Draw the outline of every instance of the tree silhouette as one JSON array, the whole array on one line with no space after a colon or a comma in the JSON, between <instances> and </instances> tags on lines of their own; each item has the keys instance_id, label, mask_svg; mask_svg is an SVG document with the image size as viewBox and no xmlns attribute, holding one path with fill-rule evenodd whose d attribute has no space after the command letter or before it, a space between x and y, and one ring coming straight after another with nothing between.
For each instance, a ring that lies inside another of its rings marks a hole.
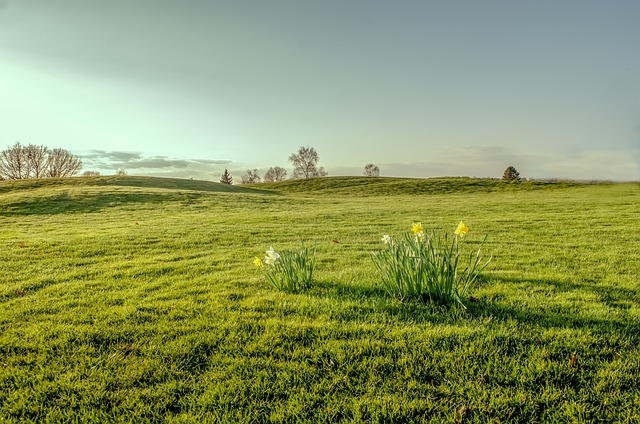
<instances>
[{"instance_id":1,"label":"tree silhouette","mask_svg":"<svg viewBox=\"0 0 640 424\"><path fill-rule=\"evenodd\" d=\"M69 151L59 148L57 148L50 151L48 161L48 176L53 177L65 177L72 176L78 173L78 172L82 166L82 161L73 155Z\"/></svg>"},{"instance_id":2,"label":"tree silhouette","mask_svg":"<svg viewBox=\"0 0 640 424\"><path fill-rule=\"evenodd\" d=\"M273 167L270 167L268 171L264 174L264 182L276 182L285 180L288 172L284 168L277 166Z\"/></svg>"},{"instance_id":3,"label":"tree silhouette","mask_svg":"<svg viewBox=\"0 0 640 424\"><path fill-rule=\"evenodd\" d=\"M222 176L221 175L220 183L231 185L233 184L233 179L226 168L225 169L225 170Z\"/></svg>"},{"instance_id":4,"label":"tree silhouette","mask_svg":"<svg viewBox=\"0 0 640 424\"><path fill-rule=\"evenodd\" d=\"M315 178L325 176L328 174L323 167L318 168L317 164L319 160L319 156L315 148L307 146L308 147L300 147L297 153L291 154L288 160L294 165L293 179L306 178Z\"/></svg>"},{"instance_id":5,"label":"tree silhouette","mask_svg":"<svg viewBox=\"0 0 640 424\"><path fill-rule=\"evenodd\" d=\"M247 173L242 176L242 184L249 184L260 183L261 179L261 178L258 174L257 168L253 170L247 170Z\"/></svg>"},{"instance_id":6,"label":"tree silhouette","mask_svg":"<svg viewBox=\"0 0 640 424\"><path fill-rule=\"evenodd\" d=\"M13 146L1 152L0 153L0 178L7 179L20 179L54 177L67 177L77 174L82 166L82 161L68 151L60 148L50 149L44 146L38 146L31 144L23 146L18 142Z\"/></svg>"},{"instance_id":7,"label":"tree silhouette","mask_svg":"<svg viewBox=\"0 0 640 424\"><path fill-rule=\"evenodd\" d=\"M369 163L365 166L364 171L364 175L366 176L373 177L377 177L381 174L380 173L379 167L374 164Z\"/></svg>"},{"instance_id":8,"label":"tree silhouette","mask_svg":"<svg viewBox=\"0 0 640 424\"><path fill-rule=\"evenodd\" d=\"M512 166L508 166L505 170L502 177L502 180L511 181L520 181L521 179L519 174L517 170Z\"/></svg>"}]
</instances>

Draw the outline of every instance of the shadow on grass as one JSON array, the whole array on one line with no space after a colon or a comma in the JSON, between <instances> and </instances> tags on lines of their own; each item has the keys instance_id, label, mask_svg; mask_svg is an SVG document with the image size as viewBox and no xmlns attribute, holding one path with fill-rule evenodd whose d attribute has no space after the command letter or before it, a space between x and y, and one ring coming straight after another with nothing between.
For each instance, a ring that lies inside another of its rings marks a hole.
<instances>
[{"instance_id":1,"label":"shadow on grass","mask_svg":"<svg viewBox=\"0 0 640 424\"><path fill-rule=\"evenodd\" d=\"M133 176L100 176L98 177L46 178L38 179L14 180L0 181L0 194L15 191L31 190L44 188L65 187L82 187L103 186L147 188L209 192L269 194L274 195L273 191L219 183L210 181L172 178Z\"/></svg>"},{"instance_id":2,"label":"shadow on grass","mask_svg":"<svg viewBox=\"0 0 640 424\"><path fill-rule=\"evenodd\" d=\"M180 203L186 207L196 205L198 200L209 197L214 193L262 194L255 190L238 188L233 190L208 190L193 191L188 188L182 190L150 191L112 191L108 189L85 193L71 192L64 190L58 190L51 192L44 192L40 195L35 194L21 199L12 203L5 203L0 211L0 216L48 215L66 213L85 213L98 212L104 209L119 206L129 206L147 204L158 205L169 202ZM153 187L151 186L140 186L128 180L131 187ZM224 184L219 184L216 186L227 186ZM155 183L155 178L150 182ZM154 188L160 188L157 184Z\"/></svg>"},{"instance_id":3,"label":"shadow on grass","mask_svg":"<svg viewBox=\"0 0 640 424\"><path fill-rule=\"evenodd\" d=\"M599 332L615 332L637 337L640 333L640 321L632 319L627 319L619 315L608 318L589 316L588 310L583 307L570 304L566 305L541 304L540 307L527 307L520 305L506 304L500 301L492 301L488 299L480 299L475 302L466 302L468 312L471 316L482 317L490 317L502 320L512 320L525 324L547 328L589 328ZM518 277L497 277L493 276L492 281L529 287L533 290L541 288L549 288L558 293L569 293L573 292L596 295L600 303L612 308L629 309L628 301L638 302L638 295L636 291L621 287L608 286L597 284L595 280L573 281L553 279L541 279ZM491 285L491 280L485 282Z\"/></svg>"},{"instance_id":4,"label":"shadow on grass","mask_svg":"<svg viewBox=\"0 0 640 424\"><path fill-rule=\"evenodd\" d=\"M449 305L426 303L419 300L400 300L389 297L382 287L348 284L336 281L319 281L315 288L305 293L309 296L318 299L330 299L337 304L343 304L331 311L332 317L347 322L351 321L358 322L370 319L388 321L399 321L413 324L428 323L440 323L455 322L462 314L461 308Z\"/></svg>"},{"instance_id":5,"label":"shadow on grass","mask_svg":"<svg viewBox=\"0 0 640 424\"><path fill-rule=\"evenodd\" d=\"M530 307L519 305L510 305L500 301L492 301L488 299L463 299L466 309L454 304L447 305L421 302L420 300L408 300L402 301L392 298L380 287L354 285L333 281L321 281L317 289L307 292L309 296L319 298L332 298L337 302L350 303L346 308L337 308L335 315L339 319L347 321L361 321L364 317L383 314L390 320L414 324L427 323L452 323L462 320L478 319L483 320L489 318L495 322L512 320L525 325L546 328L588 328L599 333L616 332L640 339L640 322L623 316L614 316L604 318L580 314L575 307L568 306ZM499 279L505 282L528 283L536 286L553 285L560 291L590 291L597 294L602 302L610 306L611 302L632 298L638 294L632 290L621 288L611 288L589 283L575 283L554 281L511 278ZM485 279L484 283L491 283Z\"/></svg>"},{"instance_id":6,"label":"shadow on grass","mask_svg":"<svg viewBox=\"0 0 640 424\"><path fill-rule=\"evenodd\" d=\"M158 204L166 202L184 202L185 207L194 204L196 200L214 193L276 195L274 192L205 181L147 177L80 177L74 178L21 180L0 182L0 194L17 190L26 194L20 200L3 204L0 216L56 214L61 213L94 212L110 207L131 204ZM105 189L95 189L88 193L80 193L71 189L78 187L105 187ZM155 191L118 189L118 187L149 188Z\"/></svg>"},{"instance_id":7,"label":"shadow on grass","mask_svg":"<svg viewBox=\"0 0 640 424\"><path fill-rule=\"evenodd\" d=\"M183 200L186 206L200 196L181 196L174 193L104 193L81 195L75 194L70 196L68 192L63 192L52 196L42 197L33 197L20 202L5 204L2 211L0 211L0 216L48 215L66 213L83 213L98 212L104 209L117 206L140 204L158 204Z\"/></svg>"},{"instance_id":8,"label":"shadow on grass","mask_svg":"<svg viewBox=\"0 0 640 424\"><path fill-rule=\"evenodd\" d=\"M640 291L618 286L598 284L599 278L584 278L577 281L553 279L542 279L518 277L508 276L509 277L497 276L499 277L492 276L492 280L507 284L516 285L534 290L537 288L547 288L559 293L569 293L573 292L593 294L597 296L599 301L610 307L625 309L630 307L629 303L640 303ZM482 283L489 282L485 279Z\"/></svg>"},{"instance_id":9,"label":"shadow on grass","mask_svg":"<svg viewBox=\"0 0 640 424\"><path fill-rule=\"evenodd\" d=\"M189 190L213 193L233 193L256 194L266 194L275 195L273 191L245 187L200 180L192 180L172 178L146 177L103 177L96 180L95 185L100 186L112 186L167 189L178 190Z\"/></svg>"}]
</instances>

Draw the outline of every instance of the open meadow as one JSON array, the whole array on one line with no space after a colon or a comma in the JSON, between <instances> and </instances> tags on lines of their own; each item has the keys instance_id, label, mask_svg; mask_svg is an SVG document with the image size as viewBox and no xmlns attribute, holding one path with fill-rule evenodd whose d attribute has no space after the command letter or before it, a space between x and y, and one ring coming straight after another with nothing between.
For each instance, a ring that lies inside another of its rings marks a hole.
<instances>
[{"instance_id":1,"label":"open meadow","mask_svg":"<svg viewBox=\"0 0 640 424\"><path fill-rule=\"evenodd\" d=\"M80 177L76 178L0 182L0 422L465 422L639 422L640 418L640 190L638 183L510 182L468 178L418 179L335 177L233 187L212 182L136 177ZM381 235L406 233L414 222L451 234L461 219L471 228L465 242L476 248L487 235L482 252L493 259L463 301L467 309L390 298L381 288L371 254L382 249ZM251 262L270 248L295 248L316 245L316 268L311 289L295 294L276 291Z\"/></svg>"}]
</instances>

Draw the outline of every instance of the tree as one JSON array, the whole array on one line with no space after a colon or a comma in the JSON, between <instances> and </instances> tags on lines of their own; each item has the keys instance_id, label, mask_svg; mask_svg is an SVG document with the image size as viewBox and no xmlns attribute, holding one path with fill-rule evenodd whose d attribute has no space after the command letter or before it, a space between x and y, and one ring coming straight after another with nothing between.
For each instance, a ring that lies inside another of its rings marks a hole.
<instances>
[{"instance_id":1,"label":"tree","mask_svg":"<svg viewBox=\"0 0 640 424\"><path fill-rule=\"evenodd\" d=\"M59 148L57 148L50 151L48 163L48 177L67 177L72 176L78 173L82 166L82 161L73 155L69 151Z\"/></svg>"},{"instance_id":2,"label":"tree","mask_svg":"<svg viewBox=\"0 0 640 424\"><path fill-rule=\"evenodd\" d=\"M47 167L50 160L51 153L47 147L43 146L38 146L30 144L23 148L23 151L26 156L26 161L29 172L29 178L43 178L47 177Z\"/></svg>"},{"instance_id":3,"label":"tree","mask_svg":"<svg viewBox=\"0 0 640 424\"><path fill-rule=\"evenodd\" d=\"M32 177L32 172L31 168L34 162L38 161L38 157L40 156L37 151L47 149L43 147L39 149L34 145L22 146L18 141L14 146L0 152L0 175L5 179L27 179ZM39 163L36 167L40 167Z\"/></svg>"},{"instance_id":4,"label":"tree","mask_svg":"<svg viewBox=\"0 0 640 424\"><path fill-rule=\"evenodd\" d=\"M306 178L314 178L326 176L327 174L323 167L318 168L317 164L319 160L319 156L315 148L307 146L308 147L300 147L298 153L290 155L289 160L294 166L293 179Z\"/></svg>"},{"instance_id":5,"label":"tree","mask_svg":"<svg viewBox=\"0 0 640 424\"><path fill-rule=\"evenodd\" d=\"M86 171L81 175L86 176L99 176L101 175L100 172L96 171L88 171L90 170Z\"/></svg>"},{"instance_id":6,"label":"tree","mask_svg":"<svg viewBox=\"0 0 640 424\"><path fill-rule=\"evenodd\" d=\"M268 171L264 174L264 182L276 182L285 180L287 175L287 171L285 169L278 166L270 167Z\"/></svg>"},{"instance_id":7,"label":"tree","mask_svg":"<svg viewBox=\"0 0 640 424\"><path fill-rule=\"evenodd\" d=\"M518 181L522 180L517 170L512 166L508 166L510 167L507 167L503 174L502 179L502 180L511 181Z\"/></svg>"},{"instance_id":8,"label":"tree","mask_svg":"<svg viewBox=\"0 0 640 424\"><path fill-rule=\"evenodd\" d=\"M18 142L12 147L0 152L0 177L7 179L20 179L54 177L65 177L74 175L78 172L82 165L82 161L68 151L60 148L51 150L44 146L38 146L31 144L23 146Z\"/></svg>"},{"instance_id":9,"label":"tree","mask_svg":"<svg viewBox=\"0 0 640 424\"><path fill-rule=\"evenodd\" d=\"M6 179L24 179L29 178L29 176L26 153L19 142L12 147L0 152L0 175Z\"/></svg>"},{"instance_id":10,"label":"tree","mask_svg":"<svg viewBox=\"0 0 640 424\"><path fill-rule=\"evenodd\" d=\"M233 179L226 168L220 180L220 183L231 185L233 184Z\"/></svg>"},{"instance_id":11,"label":"tree","mask_svg":"<svg viewBox=\"0 0 640 424\"><path fill-rule=\"evenodd\" d=\"M127 171L123 168L119 168L116 172L115 176L127 176Z\"/></svg>"},{"instance_id":12,"label":"tree","mask_svg":"<svg viewBox=\"0 0 640 424\"><path fill-rule=\"evenodd\" d=\"M258 175L258 171L259 170L256 169L252 170L247 170L247 173L242 176L242 184L249 184L260 183L261 179L262 178Z\"/></svg>"},{"instance_id":13,"label":"tree","mask_svg":"<svg viewBox=\"0 0 640 424\"><path fill-rule=\"evenodd\" d=\"M364 171L364 175L370 177L377 177L381 174L380 173L379 167L374 164L370 164L365 165Z\"/></svg>"}]
</instances>

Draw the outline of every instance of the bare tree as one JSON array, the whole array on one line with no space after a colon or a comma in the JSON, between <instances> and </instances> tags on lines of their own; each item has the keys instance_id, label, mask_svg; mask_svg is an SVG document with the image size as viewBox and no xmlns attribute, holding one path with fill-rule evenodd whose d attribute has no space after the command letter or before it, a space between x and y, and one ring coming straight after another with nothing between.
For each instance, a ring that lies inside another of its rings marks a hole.
<instances>
[{"instance_id":1,"label":"bare tree","mask_svg":"<svg viewBox=\"0 0 640 424\"><path fill-rule=\"evenodd\" d=\"M43 178L47 177L48 165L51 158L51 153L47 147L43 146L38 146L30 144L23 148L24 153L26 156L26 161L29 172L29 178Z\"/></svg>"},{"instance_id":2,"label":"bare tree","mask_svg":"<svg viewBox=\"0 0 640 424\"><path fill-rule=\"evenodd\" d=\"M252 170L247 170L247 173L242 176L242 184L249 184L260 183L261 179L262 178L258 175L258 171L259 170L256 169Z\"/></svg>"},{"instance_id":3,"label":"bare tree","mask_svg":"<svg viewBox=\"0 0 640 424\"><path fill-rule=\"evenodd\" d=\"M16 179L43 178L48 176L48 167L51 160L52 151L44 146L38 146L31 144L23 146L18 142L12 147L0 152L0 176L4 179Z\"/></svg>"},{"instance_id":4,"label":"bare tree","mask_svg":"<svg viewBox=\"0 0 640 424\"><path fill-rule=\"evenodd\" d=\"M378 166L370 163L365 166L364 171L364 175L370 177L377 177L380 175L380 171Z\"/></svg>"},{"instance_id":5,"label":"bare tree","mask_svg":"<svg viewBox=\"0 0 640 424\"><path fill-rule=\"evenodd\" d=\"M264 174L264 182L276 182L285 180L288 172L284 168L277 166L273 167L270 167L268 171Z\"/></svg>"},{"instance_id":6,"label":"bare tree","mask_svg":"<svg viewBox=\"0 0 640 424\"><path fill-rule=\"evenodd\" d=\"M0 152L0 175L5 179L27 179L30 175L26 150L18 141L14 146Z\"/></svg>"},{"instance_id":7,"label":"bare tree","mask_svg":"<svg viewBox=\"0 0 640 424\"><path fill-rule=\"evenodd\" d=\"M86 171L81 175L86 176L99 176L101 175L100 172L96 171L88 171L90 170Z\"/></svg>"},{"instance_id":8,"label":"bare tree","mask_svg":"<svg viewBox=\"0 0 640 424\"><path fill-rule=\"evenodd\" d=\"M220 180L220 183L231 185L233 184L233 179L226 168Z\"/></svg>"},{"instance_id":9,"label":"bare tree","mask_svg":"<svg viewBox=\"0 0 640 424\"><path fill-rule=\"evenodd\" d=\"M57 148L50 151L48 165L48 177L68 177L77 174L82 166L82 161L67 150L59 148Z\"/></svg>"},{"instance_id":10,"label":"bare tree","mask_svg":"<svg viewBox=\"0 0 640 424\"><path fill-rule=\"evenodd\" d=\"M294 166L293 179L306 178L314 178L326 176L327 174L323 167L318 168L317 164L319 160L319 156L315 148L307 146L308 147L300 147L298 153L290 155L289 160Z\"/></svg>"},{"instance_id":11,"label":"bare tree","mask_svg":"<svg viewBox=\"0 0 640 424\"><path fill-rule=\"evenodd\" d=\"M127 176L127 171L123 168L118 168L115 175L118 176Z\"/></svg>"}]
</instances>

